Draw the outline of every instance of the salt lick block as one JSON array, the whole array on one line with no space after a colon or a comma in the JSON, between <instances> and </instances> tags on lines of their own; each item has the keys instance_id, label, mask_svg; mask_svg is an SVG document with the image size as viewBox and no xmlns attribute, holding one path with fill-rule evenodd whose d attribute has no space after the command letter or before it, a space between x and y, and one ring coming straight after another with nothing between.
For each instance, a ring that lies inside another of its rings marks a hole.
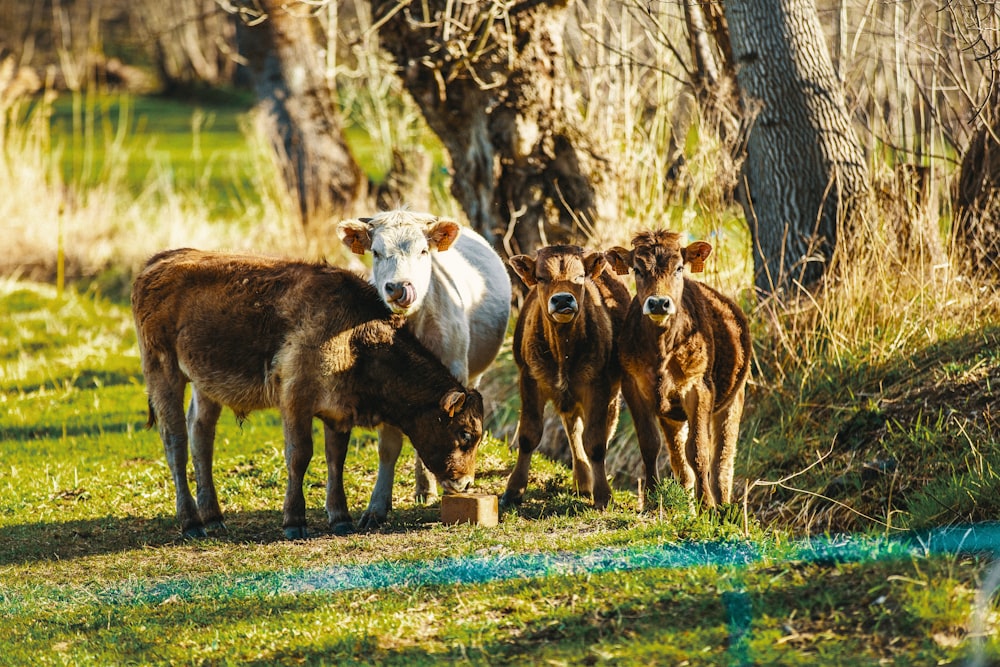
<instances>
[{"instance_id":1,"label":"salt lick block","mask_svg":"<svg viewBox=\"0 0 1000 667\"><path fill-rule=\"evenodd\" d=\"M460 493L460 494L443 495L441 502L441 521L445 524L470 523L486 527L493 527L498 525L498 496L490 494L478 494Z\"/></svg>"}]
</instances>

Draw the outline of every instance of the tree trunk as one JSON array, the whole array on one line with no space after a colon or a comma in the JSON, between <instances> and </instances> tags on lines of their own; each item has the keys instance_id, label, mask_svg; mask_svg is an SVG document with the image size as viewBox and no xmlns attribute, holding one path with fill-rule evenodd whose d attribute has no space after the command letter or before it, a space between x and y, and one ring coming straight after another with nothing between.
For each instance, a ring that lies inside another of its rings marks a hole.
<instances>
[{"instance_id":1,"label":"tree trunk","mask_svg":"<svg viewBox=\"0 0 1000 667\"><path fill-rule=\"evenodd\" d=\"M365 194L368 183L348 147L337 110L335 94L327 80L317 38L318 23L308 13L309 7L303 4L286 4L278 0L258 0L241 6L243 19L238 24L238 38L241 54L246 58L258 101L258 117L266 134L272 141L285 183L295 202L307 235L314 238L327 235L329 223L350 215L353 207ZM267 15L258 17L251 10L259 5Z\"/></svg>"},{"instance_id":2,"label":"tree trunk","mask_svg":"<svg viewBox=\"0 0 1000 667\"><path fill-rule=\"evenodd\" d=\"M580 116L564 70L562 36L568 1L532 1L511 5L485 0L457 3L441 0L401 5L397 0L373 1L374 16L381 22L380 39L399 66L405 84L428 122L448 150L452 171L452 192L467 214L471 226L508 254L529 253L544 243L581 242L594 219L594 160L580 131Z\"/></svg>"},{"instance_id":3,"label":"tree trunk","mask_svg":"<svg viewBox=\"0 0 1000 667\"><path fill-rule=\"evenodd\" d=\"M167 94L200 84L210 86L228 85L232 83L237 66L234 17L223 10L215 0L182 0L171 2L159 0L139 0L131 13L146 44L152 49L154 61Z\"/></svg>"},{"instance_id":4,"label":"tree trunk","mask_svg":"<svg viewBox=\"0 0 1000 667\"><path fill-rule=\"evenodd\" d=\"M1000 282L1000 138L1000 120L993 120L993 124L983 123L973 137L963 157L954 194L952 246L955 262L963 273L979 276L993 282ZM996 102L1000 96L994 95L993 109L1000 111ZM995 118L1000 119L1000 113L996 113Z\"/></svg>"},{"instance_id":5,"label":"tree trunk","mask_svg":"<svg viewBox=\"0 0 1000 667\"><path fill-rule=\"evenodd\" d=\"M868 188L868 172L862 149L853 131L812 0L725 0L724 4L744 110L750 126L738 196L746 214L754 247L756 288L765 294L788 287L795 281L807 286L821 278L837 245L839 231L851 232L853 218L862 208Z\"/></svg>"}]
</instances>

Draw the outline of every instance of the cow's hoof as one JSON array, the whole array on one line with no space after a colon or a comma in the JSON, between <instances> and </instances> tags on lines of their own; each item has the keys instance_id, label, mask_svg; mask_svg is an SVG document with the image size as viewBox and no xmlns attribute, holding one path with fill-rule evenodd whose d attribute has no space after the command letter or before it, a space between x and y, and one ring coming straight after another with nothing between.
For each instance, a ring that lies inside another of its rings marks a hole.
<instances>
[{"instance_id":1,"label":"cow's hoof","mask_svg":"<svg viewBox=\"0 0 1000 667\"><path fill-rule=\"evenodd\" d=\"M184 540L190 540L206 538L207 534L204 526L200 525L192 526L184 529L182 535Z\"/></svg>"},{"instance_id":2,"label":"cow's hoof","mask_svg":"<svg viewBox=\"0 0 1000 667\"><path fill-rule=\"evenodd\" d=\"M205 530L209 536L222 536L228 534L228 529L224 522L221 519L207 522L205 523Z\"/></svg>"},{"instance_id":3,"label":"cow's hoof","mask_svg":"<svg viewBox=\"0 0 1000 667\"><path fill-rule=\"evenodd\" d=\"M298 526L296 527L288 527L284 528L285 537L290 540L294 540L307 539L309 536L306 526Z\"/></svg>"},{"instance_id":4,"label":"cow's hoof","mask_svg":"<svg viewBox=\"0 0 1000 667\"><path fill-rule=\"evenodd\" d=\"M427 494L417 493L414 497L415 504L425 506L430 506L438 502L441 499L437 493L425 493Z\"/></svg>"},{"instance_id":5,"label":"cow's hoof","mask_svg":"<svg viewBox=\"0 0 1000 667\"><path fill-rule=\"evenodd\" d=\"M504 509L513 508L521 505L523 501L523 495L512 492L505 492L501 497L499 501L500 508Z\"/></svg>"},{"instance_id":6,"label":"cow's hoof","mask_svg":"<svg viewBox=\"0 0 1000 667\"><path fill-rule=\"evenodd\" d=\"M337 536L345 536L355 532L355 527L353 521L342 521L330 525L331 532Z\"/></svg>"},{"instance_id":7,"label":"cow's hoof","mask_svg":"<svg viewBox=\"0 0 1000 667\"><path fill-rule=\"evenodd\" d=\"M372 531L377 530L386 522L386 516L379 517L376 514L365 511L359 520L358 525L359 530L364 531Z\"/></svg>"}]
</instances>

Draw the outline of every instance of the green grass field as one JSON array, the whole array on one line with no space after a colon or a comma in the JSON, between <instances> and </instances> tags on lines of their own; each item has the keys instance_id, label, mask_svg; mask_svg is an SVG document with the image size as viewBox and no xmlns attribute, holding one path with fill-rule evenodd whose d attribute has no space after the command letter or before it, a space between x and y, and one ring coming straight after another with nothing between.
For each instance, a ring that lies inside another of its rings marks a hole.
<instances>
[{"instance_id":1,"label":"green grass field","mask_svg":"<svg viewBox=\"0 0 1000 667\"><path fill-rule=\"evenodd\" d=\"M858 538L860 547L833 551L802 549L802 537L789 523L744 526L739 506L717 515L692 513L674 486L666 486L662 505L637 515L632 491L616 490L612 510L597 513L570 493L569 471L539 458L533 467L527 503L493 529L439 524L437 508L412 504L412 459L407 451L394 492L396 507L382 532L337 538L324 530L322 454L317 455L307 480L309 520L318 537L292 542L283 540L279 517L284 485L281 433L276 413L256 412L241 428L228 412L220 423L215 470L229 531L224 537L184 543L173 518L173 495L158 436L144 429L145 397L129 312L90 293L59 295L50 287L7 281L0 284L0 402L0 654L4 665L73 664L430 664L434 663L671 664L934 664L973 658L1000 659L995 604L986 604L984 625L977 625L976 592L996 569L990 554L952 546L936 550ZM358 432L347 463L348 494L355 517L364 508L374 480L377 452L371 433ZM504 443L488 438L480 449L477 483L482 491L500 493L514 458Z\"/></svg>"},{"instance_id":2,"label":"green grass field","mask_svg":"<svg viewBox=\"0 0 1000 667\"><path fill-rule=\"evenodd\" d=\"M232 210L258 204L259 196L253 188L253 160L244 129L252 100L245 95L221 94L194 102L154 97L136 97L124 95L62 95L52 108L52 130L55 146L61 156L62 177L67 182L84 189L103 182L120 179L134 195L153 189L202 192L214 216L232 215Z\"/></svg>"}]
</instances>

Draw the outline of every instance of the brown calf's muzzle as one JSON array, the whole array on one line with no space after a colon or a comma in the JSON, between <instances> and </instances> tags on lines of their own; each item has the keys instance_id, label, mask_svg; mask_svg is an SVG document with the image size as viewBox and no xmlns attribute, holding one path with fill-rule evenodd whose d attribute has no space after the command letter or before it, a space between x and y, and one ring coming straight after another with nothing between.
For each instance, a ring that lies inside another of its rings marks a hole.
<instances>
[{"instance_id":1,"label":"brown calf's muzzle","mask_svg":"<svg viewBox=\"0 0 1000 667\"><path fill-rule=\"evenodd\" d=\"M643 314L655 323L661 326L671 316L676 314L677 310L676 304L673 298L669 296L664 296L654 295L646 298L643 304Z\"/></svg>"},{"instance_id":2,"label":"brown calf's muzzle","mask_svg":"<svg viewBox=\"0 0 1000 667\"><path fill-rule=\"evenodd\" d=\"M568 292L557 292L548 299L548 312L554 321L561 323L566 323L572 321L579 312L579 303L576 297L572 294Z\"/></svg>"}]
</instances>

